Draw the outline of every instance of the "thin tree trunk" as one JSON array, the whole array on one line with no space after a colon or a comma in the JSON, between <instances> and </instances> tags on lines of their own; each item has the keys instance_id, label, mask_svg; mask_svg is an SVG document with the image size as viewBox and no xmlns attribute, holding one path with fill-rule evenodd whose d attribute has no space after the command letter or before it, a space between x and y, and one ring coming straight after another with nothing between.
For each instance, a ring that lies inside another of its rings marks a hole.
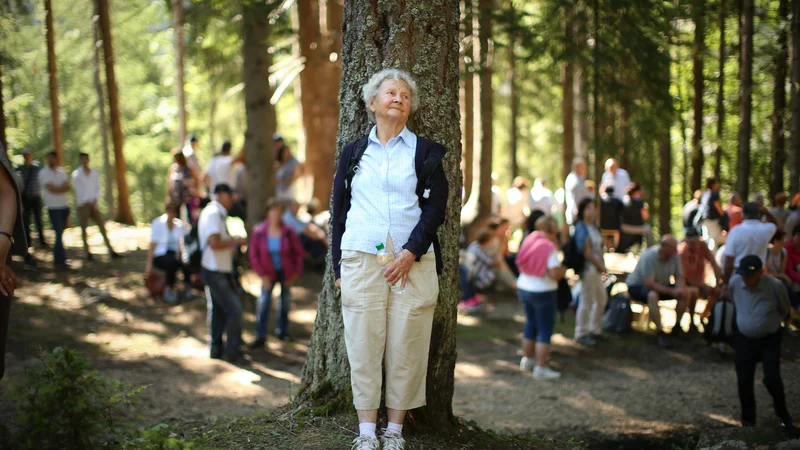
<instances>
[{"instance_id":1,"label":"thin tree trunk","mask_svg":"<svg viewBox=\"0 0 800 450\"><path fill-rule=\"evenodd\" d=\"M490 44L492 37L492 26L493 0L479 0L479 31L480 53L480 69L479 73L480 89L481 142L479 193L478 204L478 217L487 217L491 215L492 209L492 178L493 138L493 122L492 55Z\"/></svg>"},{"instance_id":2,"label":"thin tree trunk","mask_svg":"<svg viewBox=\"0 0 800 450\"><path fill-rule=\"evenodd\" d=\"M750 153L750 143L752 131L752 79L753 57L753 25L755 5L755 0L743 0L743 6L740 25L740 49L741 55L740 78L740 121L738 139L737 191L743 198L747 199L749 195Z\"/></svg>"},{"instance_id":3,"label":"thin tree trunk","mask_svg":"<svg viewBox=\"0 0 800 450\"><path fill-rule=\"evenodd\" d=\"M114 56L112 42L110 15L108 0L96 0L98 4L98 11L105 63L106 79L108 94L110 117L115 158L117 194L117 213L114 220L121 223L130 224L135 223L131 209L129 198L129 192L126 177L127 169L123 149L123 138L121 130L118 94L114 65Z\"/></svg>"},{"instance_id":4,"label":"thin tree trunk","mask_svg":"<svg viewBox=\"0 0 800 450\"><path fill-rule=\"evenodd\" d=\"M715 151L714 175L718 180L721 179L721 169L722 151L724 136L726 109L725 111L725 88L724 90L725 78L726 44L725 34L727 13L726 8L726 0L720 0L719 27L720 31L719 38L718 71L717 120L717 139Z\"/></svg>"},{"instance_id":5,"label":"thin tree trunk","mask_svg":"<svg viewBox=\"0 0 800 450\"><path fill-rule=\"evenodd\" d=\"M464 96L463 101L462 121L463 125L463 156L464 190L462 201L462 205L466 204L471 196L473 181L474 149L474 111L475 107L474 96L474 84L475 74L474 69L476 42L473 23L475 19L473 0L464 0L464 40L465 46L462 60L464 68L463 73L463 92Z\"/></svg>"},{"instance_id":6,"label":"thin tree trunk","mask_svg":"<svg viewBox=\"0 0 800 450\"><path fill-rule=\"evenodd\" d=\"M664 117L660 134L659 163L659 231L662 236L671 232L671 190L672 184L671 180L672 164L671 137L671 127L674 111L671 97L669 92L671 80L671 64L668 60L665 64L663 95L664 101L666 102L663 106ZM670 58L666 54L664 58Z\"/></svg>"},{"instance_id":7,"label":"thin tree trunk","mask_svg":"<svg viewBox=\"0 0 800 450\"><path fill-rule=\"evenodd\" d=\"M2 74L3 70L4 58L0 52L0 144L3 148L5 152L8 152L8 145L6 133L7 121L6 123L5 113L3 93L3 89Z\"/></svg>"},{"instance_id":8,"label":"thin tree trunk","mask_svg":"<svg viewBox=\"0 0 800 450\"><path fill-rule=\"evenodd\" d=\"M692 17L695 24L694 57L693 65L694 103L694 129L692 141L693 147L691 184L691 191L701 189L702 184L704 159L702 143L703 137L703 122L704 118L703 109L704 75L705 33L705 0L693 0L692 9Z\"/></svg>"},{"instance_id":9,"label":"thin tree trunk","mask_svg":"<svg viewBox=\"0 0 800 450\"><path fill-rule=\"evenodd\" d=\"M449 197L445 223L439 230L445 269L439 278L440 294L434 317L427 376L427 406L414 411L410 424L423 422L440 428L456 424L451 406L454 387L456 309L461 176L459 168L460 140L458 93L459 72L458 67L459 0L453 0L407 0L402 4L389 0L345 0L344 5L343 75L340 97L342 107L337 144L339 151L349 142L363 135L370 125L361 98L361 88L371 75L385 67L399 67L414 75L420 88L420 107L410 121L409 128L416 133L440 143L449 149L443 164L449 184ZM318 312L303 373L304 391L298 400L353 410L349 400L350 380L344 341L339 291L335 288L332 269L327 269L319 299Z\"/></svg>"},{"instance_id":10,"label":"thin tree trunk","mask_svg":"<svg viewBox=\"0 0 800 450\"><path fill-rule=\"evenodd\" d=\"M787 0L780 0L779 9L779 15L781 22L780 32L778 38L779 51L775 58L775 73L773 98L774 106L772 119L773 125L772 139L771 176L769 182L769 198L774 200L776 193L784 191L784 170L786 163L785 136L786 88L786 81L788 58L787 32L784 26L788 21L789 6Z\"/></svg>"},{"instance_id":11,"label":"thin tree trunk","mask_svg":"<svg viewBox=\"0 0 800 450\"><path fill-rule=\"evenodd\" d=\"M790 192L795 193L800 191L800 92L797 90L800 89L800 0L792 0L792 21L791 25L792 43L791 90L791 144L789 155L789 185Z\"/></svg>"},{"instance_id":12,"label":"thin tree trunk","mask_svg":"<svg viewBox=\"0 0 800 450\"><path fill-rule=\"evenodd\" d=\"M518 127L519 101L517 89L517 71L516 56L514 48L515 44L515 40L513 36L509 36L509 43L508 53L509 61L509 69L508 80L510 87L510 109L509 132L509 159L511 166L511 174L513 179L519 175L518 160L517 151L518 153Z\"/></svg>"},{"instance_id":13,"label":"thin tree trunk","mask_svg":"<svg viewBox=\"0 0 800 450\"><path fill-rule=\"evenodd\" d=\"M681 189L681 197L684 204L688 198L688 185L690 181L689 174L689 168L690 164L688 150L688 142L686 121L683 114L685 110L683 98L683 82L681 74L682 70L676 70L676 81L678 100L678 109L677 113L682 139L681 146L682 166ZM676 65L681 68L681 48L676 49Z\"/></svg>"},{"instance_id":14,"label":"thin tree trunk","mask_svg":"<svg viewBox=\"0 0 800 450\"><path fill-rule=\"evenodd\" d=\"M98 130L101 137L103 160L105 192L104 196L109 215L114 215L114 199L113 186L114 178L113 167L111 163L108 141L108 124L106 119L104 94L100 71L101 64L99 26L97 22L99 18L98 13L97 4L95 1L94 8L93 27L94 44L93 77L94 85L98 101L98 111L99 115Z\"/></svg>"},{"instance_id":15,"label":"thin tree trunk","mask_svg":"<svg viewBox=\"0 0 800 450\"><path fill-rule=\"evenodd\" d=\"M593 96L594 128L593 132L594 142L594 156L595 176L597 180L601 179L603 169L601 160L602 158L600 126L602 111L599 104L599 81L600 77L599 73L600 61L600 40L598 39L599 33L599 0L594 0L594 21L594 40L595 40L593 60Z\"/></svg>"},{"instance_id":16,"label":"thin tree trunk","mask_svg":"<svg viewBox=\"0 0 800 450\"><path fill-rule=\"evenodd\" d=\"M269 82L266 76L269 67L267 58L268 40L270 32L269 16L272 6L261 2L242 2L242 42L244 89L247 128L245 134L245 149L247 161L247 195L250 200L247 206L247 228L251 229L265 217L265 208L262 200L272 197L275 192L275 176L273 168L274 161L271 124L270 89Z\"/></svg>"},{"instance_id":17,"label":"thin tree trunk","mask_svg":"<svg viewBox=\"0 0 800 450\"><path fill-rule=\"evenodd\" d=\"M590 135L589 112L589 91L587 83L587 65L584 56L586 48L587 34L586 8L582 6L582 1L577 2L578 7L575 18L575 39L576 53L581 55L574 65L574 83L573 94L575 101L575 107L574 114L578 123L575 132L575 155L588 159Z\"/></svg>"},{"instance_id":18,"label":"thin tree trunk","mask_svg":"<svg viewBox=\"0 0 800 450\"><path fill-rule=\"evenodd\" d=\"M178 107L178 146L182 146L185 140L187 132L186 129L187 124L186 115L185 89L184 74L184 48L183 27L184 21L183 4L183 0L171 0L172 6L175 46L176 80L176 84Z\"/></svg>"},{"instance_id":19,"label":"thin tree trunk","mask_svg":"<svg viewBox=\"0 0 800 450\"><path fill-rule=\"evenodd\" d=\"M323 201L330 199L333 185L333 168L335 161L337 124L339 117L339 101L338 94L341 77L341 34L339 30L342 17L342 6L333 0L297 0L299 25L298 29L300 55L304 60L305 66L300 75L302 114L305 134L306 154L306 163L314 177L313 197Z\"/></svg>"},{"instance_id":20,"label":"thin tree trunk","mask_svg":"<svg viewBox=\"0 0 800 450\"><path fill-rule=\"evenodd\" d=\"M565 179L571 170L571 162L575 156L574 125L574 69L571 55L567 60L561 64L562 110L562 180ZM572 17L574 13L573 6L568 4L565 16L564 29L564 42L570 44L573 38L573 22Z\"/></svg>"},{"instance_id":21,"label":"thin tree trunk","mask_svg":"<svg viewBox=\"0 0 800 450\"><path fill-rule=\"evenodd\" d=\"M621 119L620 126L622 130L621 137L621 142L619 146L620 151L619 160L620 165L630 171L630 164L633 158L631 158L632 141L631 108L630 101L626 99L622 101L621 110Z\"/></svg>"},{"instance_id":22,"label":"thin tree trunk","mask_svg":"<svg viewBox=\"0 0 800 450\"><path fill-rule=\"evenodd\" d=\"M62 167L64 163L62 130L60 120L60 112L58 96L57 69L54 36L53 13L51 0L45 0L46 28L47 56L48 60L49 88L51 108L52 134L52 144L57 156L58 164Z\"/></svg>"}]
</instances>

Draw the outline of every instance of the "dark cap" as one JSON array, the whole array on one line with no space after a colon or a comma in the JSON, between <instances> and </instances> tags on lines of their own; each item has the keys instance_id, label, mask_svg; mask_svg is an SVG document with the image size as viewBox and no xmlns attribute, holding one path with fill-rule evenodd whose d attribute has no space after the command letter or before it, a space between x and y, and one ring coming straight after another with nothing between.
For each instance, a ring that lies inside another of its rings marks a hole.
<instances>
[{"instance_id":1,"label":"dark cap","mask_svg":"<svg viewBox=\"0 0 800 450\"><path fill-rule=\"evenodd\" d=\"M190 142L196 142L198 141L197 137L193 134L189 134L186 138L187 141Z\"/></svg>"},{"instance_id":2,"label":"dark cap","mask_svg":"<svg viewBox=\"0 0 800 450\"><path fill-rule=\"evenodd\" d=\"M278 133L274 133L276 134L273 134L272 139L274 142L282 141L284 140L282 136Z\"/></svg>"},{"instance_id":3,"label":"dark cap","mask_svg":"<svg viewBox=\"0 0 800 450\"><path fill-rule=\"evenodd\" d=\"M700 238L700 234L696 227L688 227L685 233L685 240L697 240Z\"/></svg>"},{"instance_id":4,"label":"dark cap","mask_svg":"<svg viewBox=\"0 0 800 450\"><path fill-rule=\"evenodd\" d=\"M232 194L233 190L231 188L228 184L223 183L221 184L217 184L214 189L214 194L227 193Z\"/></svg>"},{"instance_id":5,"label":"dark cap","mask_svg":"<svg viewBox=\"0 0 800 450\"><path fill-rule=\"evenodd\" d=\"M742 276L751 276L761 271L763 267L763 263L759 257L755 255L747 255L740 260L738 268L736 269L736 273Z\"/></svg>"}]
</instances>

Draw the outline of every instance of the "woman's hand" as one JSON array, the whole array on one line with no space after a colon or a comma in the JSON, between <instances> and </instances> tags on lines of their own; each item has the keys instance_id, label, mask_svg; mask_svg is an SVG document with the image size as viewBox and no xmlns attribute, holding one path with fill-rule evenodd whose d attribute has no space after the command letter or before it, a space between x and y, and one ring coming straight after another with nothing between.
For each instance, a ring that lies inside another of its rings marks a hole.
<instances>
[{"instance_id":1,"label":"woman's hand","mask_svg":"<svg viewBox=\"0 0 800 450\"><path fill-rule=\"evenodd\" d=\"M337 288L341 289L342 282L341 278L337 278L335 282Z\"/></svg>"},{"instance_id":2,"label":"woman's hand","mask_svg":"<svg viewBox=\"0 0 800 450\"><path fill-rule=\"evenodd\" d=\"M401 284L401 288L405 288L405 287L409 272L416 258L414 254L405 249L396 255L394 262L385 269L384 273L384 277L389 285L392 286L399 282Z\"/></svg>"},{"instance_id":3,"label":"woman's hand","mask_svg":"<svg viewBox=\"0 0 800 450\"><path fill-rule=\"evenodd\" d=\"M14 292L17 286L17 278L15 274L12 269L8 265L4 265L0 274L0 293L6 296L10 297L14 295Z\"/></svg>"},{"instance_id":4,"label":"woman's hand","mask_svg":"<svg viewBox=\"0 0 800 450\"><path fill-rule=\"evenodd\" d=\"M270 277L265 275L261 277L263 286L266 287L272 286L272 281Z\"/></svg>"}]
</instances>

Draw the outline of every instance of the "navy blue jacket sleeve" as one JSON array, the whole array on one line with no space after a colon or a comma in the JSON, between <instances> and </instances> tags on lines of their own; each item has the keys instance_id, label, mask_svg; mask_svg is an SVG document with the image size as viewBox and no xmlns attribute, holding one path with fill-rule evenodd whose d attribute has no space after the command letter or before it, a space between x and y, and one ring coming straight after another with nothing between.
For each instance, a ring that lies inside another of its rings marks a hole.
<instances>
[{"instance_id":1,"label":"navy blue jacket sleeve","mask_svg":"<svg viewBox=\"0 0 800 450\"><path fill-rule=\"evenodd\" d=\"M341 242L345 229L345 223L341 223L339 219L345 206L345 184L347 168L355 143L355 141L346 145L342 151L337 167L334 179L333 194L333 207L331 219L332 240L331 245L331 260L335 274L335 280L341 277L340 271L341 251Z\"/></svg>"},{"instance_id":2,"label":"navy blue jacket sleeve","mask_svg":"<svg viewBox=\"0 0 800 450\"><path fill-rule=\"evenodd\" d=\"M434 171L431 181L431 190L429 198L421 206L422 212L419 221L412 231L408 240L402 248L408 250L416 256L417 262L427 252L437 235L437 229L445 222L445 213L447 205L449 187L442 164L439 164ZM438 143L434 145L441 146Z\"/></svg>"}]
</instances>

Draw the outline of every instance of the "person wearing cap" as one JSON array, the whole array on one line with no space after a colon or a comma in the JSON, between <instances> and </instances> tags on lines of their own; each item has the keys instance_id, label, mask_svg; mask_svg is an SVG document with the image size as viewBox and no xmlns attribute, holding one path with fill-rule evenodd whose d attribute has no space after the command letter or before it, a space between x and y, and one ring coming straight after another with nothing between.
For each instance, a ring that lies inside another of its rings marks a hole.
<instances>
[{"instance_id":1,"label":"person wearing cap","mask_svg":"<svg viewBox=\"0 0 800 450\"><path fill-rule=\"evenodd\" d=\"M12 166L1 143L0 146L0 380L4 375L4 361L10 314L11 300L14 295L17 284L17 276L9 265L12 254L23 255L27 253L28 246L22 218L22 202L20 194L20 188L14 179Z\"/></svg>"},{"instance_id":2,"label":"person wearing cap","mask_svg":"<svg viewBox=\"0 0 800 450\"><path fill-rule=\"evenodd\" d=\"M660 347L666 348L670 346L669 339L663 330L659 306L660 301L676 299L677 303L676 312L677 318L671 334L680 337L683 331L680 325L681 320L687 309L687 305L696 303L697 290L686 285L683 271L678 253L678 241L670 235L664 235L659 245L648 248L640 257L633 272L626 279L629 294L632 300L648 305L650 318L655 324L658 331L657 342Z\"/></svg>"},{"instance_id":3,"label":"person wearing cap","mask_svg":"<svg viewBox=\"0 0 800 450\"><path fill-rule=\"evenodd\" d=\"M608 158L605 163L605 171L601 178L601 185L614 185L613 196L620 199L625 195L627 186L631 184L631 179L629 173L624 169L620 168L617 160L613 158Z\"/></svg>"},{"instance_id":4,"label":"person wearing cap","mask_svg":"<svg viewBox=\"0 0 800 450\"><path fill-rule=\"evenodd\" d=\"M718 289L722 284L722 272L715 260L713 252L709 250L706 242L702 239L698 230L694 227L689 227L686 232L684 240L680 244L678 250L681 260L681 264L687 286L698 289L698 298L703 298L707 300L706 306L700 318L708 317L718 298ZM713 268L716 280L715 286L711 286L706 283L706 267L708 263ZM689 314L693 316L695 309L695 304L688 304ZM690 332L696 332L697 329L691 316Z\"/></svg>"},{"instance_id":5,"label":"person wearing cap","mask_svg":"<svg viewBox=\"0 0 800 450\"><path fill-rule=\"evenodd\" d=\"M202 279L206 286L205 291L207 300L208 318L211 339L210 348L210 357L217 359L222 358L233 363L242 363L246 361L241 353L242 306L234 287L232 276L233 268L233 248L247 244L247 237L231 237L226 226L227 215L233 204L232 190L228 184L219 184L213 189L216 199L212 201L202 210L198 223L198 234L202 255L201 259ZM223 331L227 340L223 345Z\"/></svg>"},{"instance_id":6,"label":"person wearing cap","mask_svg":"<svg viewBox=\"0 0 800 450\"><path fill-rule=\"evenodd\" d=\"M55 150L47 153L47 166L39 171L39 183L42 188L42 194L55 234L55 241L53 247L54 263L57 270L65 270L69 267L67 261L67 255L63 243L62 238L70 212L68 204L67 193L72 189L66 172L58 164L58 159Z\"/></svg>"},{"instance_id":7,"label":"person wearing cap","mask_svg":"<svg viewBox=\"0 0 800 450\"><path fill-rule=\"evenodd\" d=\"M105 225L105 220L100 211L97 203L101 196L99 177L98 171L89 167L89 155L85 153L81 153L79 159L80 167L72 172L72 182L74 187L76 199L76 204L78 211L83 242L87 260L92 261L93 257L90 251L88 241L87 228L89 224L89 219L93 220L98 227L109 253L112 258L118 258L120 255L114 251L106 232Z\"/></svg>"},{"instance_id":8,"label":"person wearing cap","mask_svg":"<svg viewBox=\"0 0 800 450\"><path fill-rule=\"evenodd\" d=\"M740 259L736 271L729 281L729 292L736 307L736 322L739 332L734 341L734 357L741 408L741 421L743 426L756 426L756 403L754 391L754 382L757 363L762 361L764 374L763 383L772 397L775 413L786 429L794 431L791 417L788 412L780 370L782 323L789 314L789 300L787 291L780 281L764 274L762 260L757 254L747 254Z\"/></svg>"},{"instance_id":9,"label":"person wearing cap","mask_svg":"<svg viewBox=\"0 0 800 450\"><path fill-rule=\"evenodd\" d=\"M744 220L729 233L723 253L724 257L723 274L724 280L728 280L732 276L734 268L738 268L740 261L744 256L753 254L759 257L761 261L766 261L770 241L776 230L775 219L767 209L755 202L750 202L745 205L743 209ZM770 222L764 223L761 219L765 214Z\"/></svg>"},{"instance_id":10,"label":"person wearing cap","mask_svg":"<svg viewBox=\"0 0 800 450\"><path fill-rule=\"evenodd\" d=\"M42 218L42 206L41 189L38 178L41 166L33 157L32 151L27 148L23 150L24 164L15 168L16 172L22 181L22 190L21 195L23 212L23 219L27 242L32 245L31 232L31 215L33 215L38 233L39 241L44 248L48 247L45 239Z\"/></svg>"}]
</instances>

